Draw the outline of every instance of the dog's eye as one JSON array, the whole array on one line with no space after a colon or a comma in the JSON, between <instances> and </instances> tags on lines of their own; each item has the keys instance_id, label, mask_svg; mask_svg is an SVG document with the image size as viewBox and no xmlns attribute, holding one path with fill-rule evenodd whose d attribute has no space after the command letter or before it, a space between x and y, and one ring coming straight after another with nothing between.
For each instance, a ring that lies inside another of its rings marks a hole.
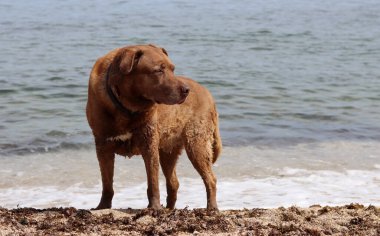
<instances>
[{"instance_id":1,"label":"dog's eye","mask_svg":"<svg viewBox=\"0 0 380 236\"><path fill-rule=\"evenodd\" d=\"M163 74L164 72L164 70L162 69L158 69L154 71L154 73L159 74Z\"/></svg>"},{"instance_id":2,"label":"dog's eye","mask_svg":"<svg viewBox=\"0 0 380 236\"><path fill-rule=\"evenodd\" d=\"M162 64L154 68L153 73L157 74L161 74L165 73L166 65L164 64Z\"/></svg>"}]
</instances>

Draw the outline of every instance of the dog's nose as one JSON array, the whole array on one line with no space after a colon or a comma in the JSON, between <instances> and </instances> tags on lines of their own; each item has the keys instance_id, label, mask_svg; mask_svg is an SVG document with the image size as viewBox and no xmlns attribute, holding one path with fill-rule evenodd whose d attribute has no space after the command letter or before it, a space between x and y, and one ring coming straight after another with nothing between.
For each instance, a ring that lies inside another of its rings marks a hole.
<instances>
[{"instance_id":1,"label":"dog's nose","mask_svg":"<svg viewBox=\"0 0 380 236\"><path fill-rule=\"evenodd\" d=\"M186 86L181 86L180 90L182 95L187 96L188 95L190 90L188 86L184 85Z\"/></svg>"}]
</instances>

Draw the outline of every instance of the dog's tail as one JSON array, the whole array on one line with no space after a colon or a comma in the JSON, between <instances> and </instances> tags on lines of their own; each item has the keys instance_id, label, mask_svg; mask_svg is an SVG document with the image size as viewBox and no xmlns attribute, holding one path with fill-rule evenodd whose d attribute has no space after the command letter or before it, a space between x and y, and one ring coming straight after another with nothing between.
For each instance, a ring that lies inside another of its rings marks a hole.
<instances>
[{"instance_id":1,"label":"dog's tail","mask_svg":"<svg viewBox=\"0 0 380 236\"><path fill-rule=\"evenodd\" d=\"M222 150L222 143L219 131L218 119L218 115L215 111L215 114L213 118L214 123L215 127L213 135L213 142L212 146L213 152L213 157L212 161L214 164L217 160Z\"/></svg>"}]
</instances>

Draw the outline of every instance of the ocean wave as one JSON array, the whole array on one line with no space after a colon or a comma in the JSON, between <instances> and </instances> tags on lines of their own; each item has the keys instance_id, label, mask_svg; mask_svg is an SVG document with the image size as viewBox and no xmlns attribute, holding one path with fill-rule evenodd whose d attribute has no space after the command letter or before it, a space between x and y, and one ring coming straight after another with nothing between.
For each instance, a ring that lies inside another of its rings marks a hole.
<instances>
[{"instance_id":1,"label":"ocean wave","mask_svg":"<svg viewBox=\"0 0 380 236\"><path fill-rule=\"evenodd\" d=\"M300 175L296 177L284 177L280 178L272 177L260 179L254 178L230 179L220 178L218 182L218 202L220 209L267 208L298 206L307 207L315 204L332 206L358 202L365 205L380 205L379 184L380 180L376 171L351 171L344 173L325 171L316 171L296 170ZM88 209L95 207L100 199L101 187L100 182L91 187L85 187L79 182L65 188L54 186L15 187L4 189L0 192L0 201L3 207L9 208L24 207L46 208L51 207L72 207ZM113 208L145 208L148 203L146 196L146 181L129 185L115 184L115 195L113 201ZM180 178L181 186L178 193L178 200L176 206L180 208L204 208L206 204L206 195L202 179L186 178ZM161 202L163 205L166 194L165 184L162 180L160 184Z\"/></svg>"},{"instance_id":2,"label":"ocean wave","mask_svg":"<svg viewBox=\"0 0 380 236\"><path fill-rule=\"evenodd\" d=\"M358 202L365 204L379 204L380 194L378 190L380 186L379 170L380 156L380 142L335 141L329 142L303 144L281 147L256 146L226 147L213 168L218 178L218 199L221 209L236 208L289 206L293 205L304 206L315 204L337 205ZM52 152L0 157L0 201L3 207L15 208L17 205L35 207L72 206L80 208L90 208L96 205L101 193L99 168L94 146L76 150L64 149ZM116 160L114 181L116 194L114 206L124 208L128 207L139 208L146 207L146 174L143 160L139 156L127 159L118 156ZM178 200L178 207L204 207L206 195L202 180L184 153L178 161L177 173L181 185ZM165 179L161 174L160 181L162 200L165 199Z\"/></svg>"}]
</instances>

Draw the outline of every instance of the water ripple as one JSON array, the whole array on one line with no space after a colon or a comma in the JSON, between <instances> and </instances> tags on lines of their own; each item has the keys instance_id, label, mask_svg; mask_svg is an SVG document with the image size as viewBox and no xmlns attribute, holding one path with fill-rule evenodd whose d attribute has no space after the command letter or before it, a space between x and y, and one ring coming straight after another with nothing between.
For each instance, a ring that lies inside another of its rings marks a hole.
<instances>
[{"instance_id":1,"label":"water ripple","mask_svg":"<svg viewBox=\"0 0 380 236\"><path fill-rule=\"evenodd\" d=\"M380 69L378 62L380 39L376 33L380 24L380 5L371 0L350 2L321 0L316 3L298 1L296 5L281 1L264 1L259 4L254 1L231 1L213 2L179 0L169 4L156 4L153 8L148 6L146 1L127 1L111 0L107 3L85 0L80 2L68 1L57 1L47 4L40 0L31 2L2 0L2 12L0 49L6 57L0 59L1 108L0 113L0 143L1 151L42 150L76 145L76 143L93 142L85 116L85 108L89 73L97 58L114 48L129 44L154 43L165 48L181 73L198 81L212 92L216 100L224 143L230 145L293 143L309 141L351 139L380 140L379 130L380 110Z\"/></svg>"}]
</instances>

